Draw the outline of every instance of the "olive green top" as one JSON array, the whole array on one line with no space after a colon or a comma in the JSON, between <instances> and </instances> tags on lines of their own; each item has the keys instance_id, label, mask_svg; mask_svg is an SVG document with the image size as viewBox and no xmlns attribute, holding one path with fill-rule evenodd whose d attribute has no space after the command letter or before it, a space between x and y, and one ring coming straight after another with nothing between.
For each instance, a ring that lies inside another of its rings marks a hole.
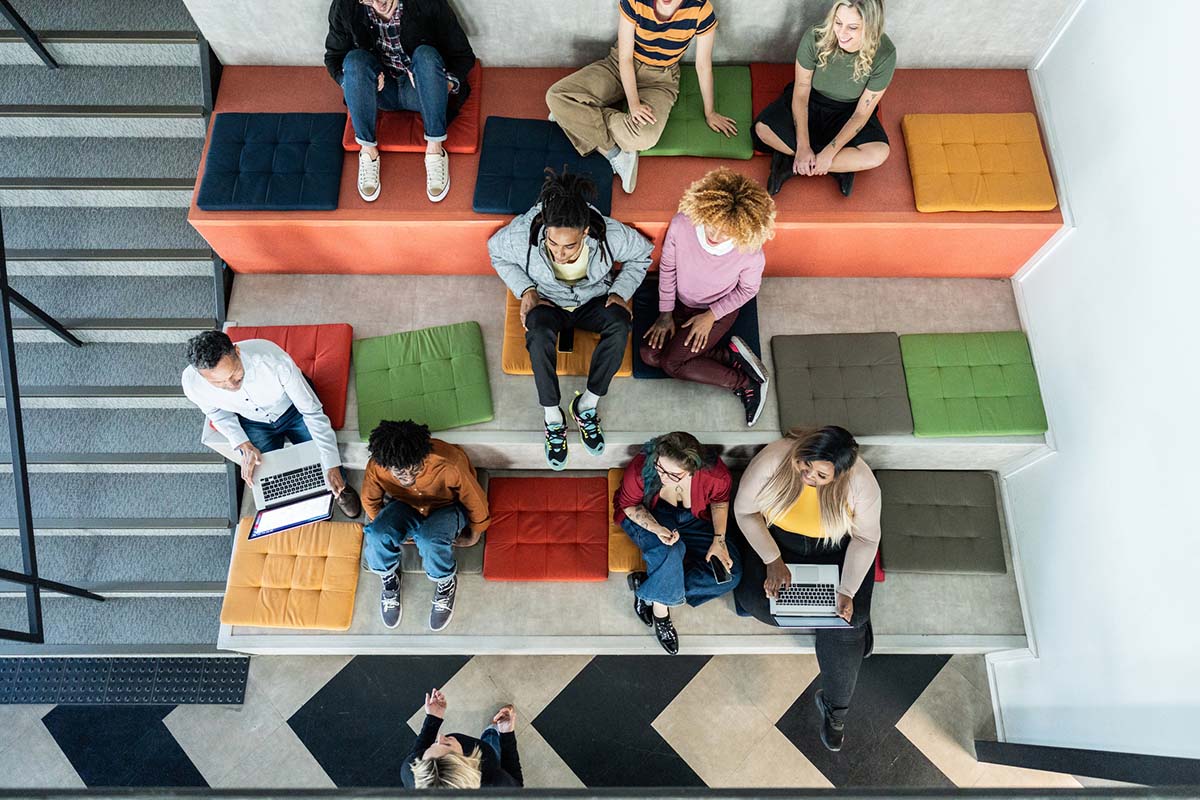
<instances>
[{"instance_id":1,"label":"olive green top","mask_svg":"<svg viewBox=\"0 0 1200 800\"><path fill-rule=\"evenodd\" d=\"M860 80L853 79L854 65L857 54L849 53L837 48L822 69L817 66L816 27L808 29L797 50L796 60L804 68L814 71L812 88L830 99L847 102L857 101L865 90L881 91L887 87L891 81L896 67L896 49L889 37L883 34L873 60L870 72Z\"/></svg>"}]
</instances>

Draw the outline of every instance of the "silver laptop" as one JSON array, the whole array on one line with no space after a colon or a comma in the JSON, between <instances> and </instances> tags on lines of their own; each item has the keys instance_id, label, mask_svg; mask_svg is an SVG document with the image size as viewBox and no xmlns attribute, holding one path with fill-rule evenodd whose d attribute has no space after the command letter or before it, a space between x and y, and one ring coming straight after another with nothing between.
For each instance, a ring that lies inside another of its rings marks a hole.
<instances>
[{"instance_id":1,"label":"silver laptop","mask_svg":"<svg viewBox=\"0 0 1200 800\"><path fill-rule=\"evenodd\" d=\"M271 509L315 496L329 491L317 444L309 441L262 454L260 464L256 467L252 485L256 507L261 510Z\"/></svg>"},{"instance_id":2,"label":"silver laptop","mask_svg":"<svg viewBox=\"0 0 1200 800\"><path fill-rule=\"evenodd\" d=\"M840 581L840 573L837 565L787 564L791 577L791 585L780 590L778 598L770 598L770 611L779 627L791 628L826 628L849 627L848 623L836 614L836 588Z\"/></svg>"}]
</instances>

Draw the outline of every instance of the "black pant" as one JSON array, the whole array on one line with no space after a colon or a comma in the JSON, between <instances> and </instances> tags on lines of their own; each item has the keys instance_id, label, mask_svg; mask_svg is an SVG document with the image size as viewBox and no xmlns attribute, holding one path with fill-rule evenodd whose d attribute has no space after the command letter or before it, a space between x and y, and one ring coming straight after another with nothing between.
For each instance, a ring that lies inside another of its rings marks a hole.
<instances>
[{"instance_id":1,"label":"black pant","mask_svg":"<svg viewBox=\"0 0 1200 800\"><path fill-rule=\"evenodd\" d=\"M853 599L852 627L846 628L816 629L815 648L820 671L824 701L834 719L844 719L855 689L858 673L865 653L874 580L874 570L869 570ZM836 564L842 568L850 538L846 536L838 546L826 547L823 540L787 532L771 526L770 532L779 546L785 563ZM765 623L775 625L763 586L766 575L765 565L752 550L746 549L743 561L743 576L734 594L738 609Z\"/></svg>"},{"instance_id":2,"label":"black pant","mask_svg":"<svg viewBox=\"0 0 1200 800\"><path fill-rule=\"evenodd\" d=\"M526 341L540 404L545 407L558 406L561 400L557 371L558 335L564 328L576 328L600 334L600 340L592 355L587 384L588 390L599 397L606 394L612 378L621 366L632 324L630 313L618 303L606 306L607 296L600 296L570 311L551 305L536 305L526 316Z\"/></svg>"}]
</instances>

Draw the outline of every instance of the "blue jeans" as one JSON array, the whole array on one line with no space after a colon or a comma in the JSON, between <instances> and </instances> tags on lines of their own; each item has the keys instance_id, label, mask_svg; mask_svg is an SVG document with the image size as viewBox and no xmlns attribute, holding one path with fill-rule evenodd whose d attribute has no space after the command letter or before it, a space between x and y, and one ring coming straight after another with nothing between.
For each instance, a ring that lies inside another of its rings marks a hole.
<instances>
[{"instance_id":1,"label":"blue jeans","mask_svg":"<svg viewBox=\"0 0 1200 800\"><path fill-rule=\"evenodd\" d=\"M385 505L376 518L364 527L363 556L368 569L384 576L396 571L400 562L402 544L411 537L417 547L427 576L433 580L442 580L456 574L456 561L453 549L454 540L466 525L467 520L464 508L458 502L435 510L426 517L406 503L393 499Z\"/></svg>"},{"instance_id":2,"label":"blue jeans","mask_svg":"<svg viewBox=\"0 0 1200 800\"><path fill-rule=\"evenodd\" d=\"M487 727L481 734L479 738L481 742L491 747L495 754L498 761L501 757L501 748L500 733L496 727L493 725Z\"/></svg>"},{"instance_id":3,"label":"blue jeans","mask_svg":"<svg viewBox=\"0 0 1200 800\"><path fill-rule=\"evenodd\" d=\"M647 578L637 590L637 596L648 602L656 602L670 607L682 605L685 601L693 607L732 591L739 583L741 572L740 553L731 545L728 550L733 562L730 582L718 584L705 557L713 541L714 531L712 522L694 517L689 509L675 507L660 499L651 513L658 522L668 529L678 531L681 537L672 545L665 545L658 537L627 518L622 523L622 527L640 549L647 564Z\"/></svg>"},{"instance_id":4,"label":"blue jeans","mask_svg":"<svg viewBox=\"0 0 1200 800\"><path fill-rule=\"evenodd\" d=\"M341 83L357 141L361 145L376 145L376 119L378 110L404 110L420 112L426 141L444 141L447 137L447 111L449 90L444 63L441 54L431 45L420 45L412 55L412 82L404 75L400 80L387 74L382 91L378 90L378 75L384 70L378 59L368 50L358 49L349 52L344 59Z\"/></svg>"},{"instance_id":5,"label":"blue jeans","mask_svg":"<svg viewBox=\"0 0 1200 800\"><path fill-rule=\"evenodd\" d=\"M293 445L312 441L312 437L300 412L293 405L273 423L267 423L250 420L238 415L239 422L250 443L261 452L265 453L282 449L288 441ZM344 481L348 477L343 467L341 472Z\"/></svg>"}]
</instances>

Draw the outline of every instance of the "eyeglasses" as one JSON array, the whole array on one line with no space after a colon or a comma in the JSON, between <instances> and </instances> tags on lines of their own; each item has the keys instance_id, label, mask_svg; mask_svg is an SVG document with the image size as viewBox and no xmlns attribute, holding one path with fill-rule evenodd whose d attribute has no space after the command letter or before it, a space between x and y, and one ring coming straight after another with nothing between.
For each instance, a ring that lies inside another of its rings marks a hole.
<instances>
[{"instance_id":1,"label":"eyeglasses","mask_svg":"<svg viewBox=\"0 0 1200 800\"><path fill-rule=\"evenodd\" d=\"M673 473L663 468L659 460L656 458L655 465L655 469L661 476L669 478L673 481L678 482L682 481L687 476L687 472Z\"/></svg>"},{"instance_id":2,"label":"eyeglasses","mask_svg":"<svg viewBox=\"0 0 1200 800\"><path fill-rule=\"evenodd\" d=\"M390 470L393 476L398 480L405 482L413 482L422 471L423 465L416 466L399 469L394 469Z\"/></svg>"}]
</instances>

